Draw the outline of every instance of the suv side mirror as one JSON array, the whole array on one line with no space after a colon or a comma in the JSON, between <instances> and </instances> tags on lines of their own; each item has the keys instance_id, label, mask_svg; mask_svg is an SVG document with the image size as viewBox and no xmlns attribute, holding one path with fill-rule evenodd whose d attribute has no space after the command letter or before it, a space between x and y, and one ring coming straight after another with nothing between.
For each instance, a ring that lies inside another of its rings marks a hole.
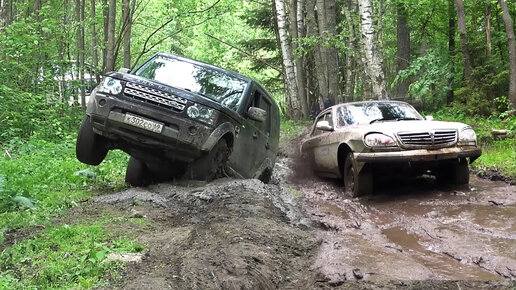
<instances>
[{"instance_id":1,"label":"suv side mirror","mask_svg":"<svg viewBox=\"0 0 516 290\"><path fill-rule=\"evenodd\" d=\"M333 127L330 125L328 121L318 121L316 125L316 129L323 131L333 131Z\"/></svg>"},{"instance_id":2,"label":"suv side mirror","mask_svg":"<svg viewBox=\"0 0 516 290\"><path fill-rule=\"evenodd\" d=\"M119 69L118 72L122 73L126 73L127 74L131 72L132 71L128 68L123 68L123 67Z\"/></svg>"},{"instance_id":3,"label":"suv side mirror","mask_svg":"<svg viewBox=\"0 0 516 290\"><path fill-rule=\"evenodd\" d=\"M433 116L429 115L427 115L426 117L425 115L425 120L429 121L433 121L434 120Z\"/></svg>"},{"instance_id":4,"label":"suv side mirror","mask_svg":"<svg viewBox=\"0 0 516 290\"><path fill-rule=\"evenodd\" d=\"M248 111L248 115L250 119L260 122L264 122L265 121L267 117L267 113L265 110L255 107L250 107Z\"/></svg>"}]
</instances>

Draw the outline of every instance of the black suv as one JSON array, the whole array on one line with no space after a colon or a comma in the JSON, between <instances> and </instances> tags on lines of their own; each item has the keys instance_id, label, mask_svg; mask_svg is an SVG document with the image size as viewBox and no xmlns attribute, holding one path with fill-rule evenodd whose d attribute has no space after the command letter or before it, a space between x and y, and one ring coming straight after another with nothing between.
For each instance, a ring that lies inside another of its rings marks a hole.
<instances>
[{"instance_id":1,"label":"black suv","mask_svg":"<svg viewBox=\"0 0 516 290\"><path fill-rule=\"evenodd\" d=\"M279 107L260 84L248 77L211 65L190 59L159 52L133 71L123 70L106 74L99 86L94 89L89 99L86 115L77 137L76 154L79 161L91 165L99 165L104 159L109 149L120 149L131 155L126 173L126 181L133 186L144 185L157 178L170 178L183 175L187 178L209 180L226 175L244 178L258 178L265 182L270 180L279 144Z\"/></svg>"}]
</instances>

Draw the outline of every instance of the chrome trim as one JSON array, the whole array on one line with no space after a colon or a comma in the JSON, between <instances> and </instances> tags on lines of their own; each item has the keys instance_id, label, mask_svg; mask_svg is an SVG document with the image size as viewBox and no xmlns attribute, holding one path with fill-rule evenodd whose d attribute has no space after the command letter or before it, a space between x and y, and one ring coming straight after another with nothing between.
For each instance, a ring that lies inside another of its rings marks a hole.
<instances>
[{"instance_id":1,"label":"chrome trim","mask_svg":"<svg viewBox=\"0 0 516 290\"><path fill-rule=\"evenodd\" d=\"M396 135L402 147L409 148L439 148L451 146L456 144L458 140L458 133L456 129L445 129L441 130L421 131L398 132Z\"/></svg>"},{"instance_id":2,"label":"chrome trim","mask_svg":"<svg viewBox=\"0 0 516 290\"><path fill-rule=\"evenodd\" d=\"M147 101L159 106L164 106L170 109L178 111L183 111L185 108L188 100L167 93L137 84L128 82L124 88L124 92L127 96L135 98L140 100Z\"/></svg>"}]
</instances>

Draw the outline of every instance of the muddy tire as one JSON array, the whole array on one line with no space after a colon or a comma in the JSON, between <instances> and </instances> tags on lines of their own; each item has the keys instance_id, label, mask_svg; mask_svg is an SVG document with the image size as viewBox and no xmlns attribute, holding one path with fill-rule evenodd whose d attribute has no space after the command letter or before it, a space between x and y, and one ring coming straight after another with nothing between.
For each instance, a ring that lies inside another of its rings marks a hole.
<instances>
[{"instance_id":1,"label":"muddy tire","mask_svg":"<svg viewBox=\"0 0 516 290\"><path fill-rule=\"evenodd\" d=\"M127 170L126 168L125 182L135 187L149 185L148 175L149 169L145 163L131 156L128 163Z\"/></svg>"},{"instance_id":2,"label":"muddy tire","mask_svg":"<svg viewBox=\"0 0 516 290\"><path fill-rule=\"evenodd\" d=\"M461 159L453 166L452 170L453 182L456 185L462 185L469 184L469 171L468 160L466 159Z\"/></svg>"},{"instance_id":3,"label":"muddy tire","mask_svg":"<svg viewBox=\"0 0 516 290\"><path fill-rule=\"evenodd\" d=\"M266 168L261 174L258 179L264 183L268 184L271 181L272 177L272 169L268 168Z\"/></svg>"},{"instance_id":4,"label":"muddy tire","mask_svg":"<svg viewBox=\"0 0 516 290\"><path fill-rule=\"evenodd\" d=\"M439 166L436 176L437 182L441 184L463 185L469 183L469 168L467 159L461 159L458 161L452 161L442 162Z\"/></svg>"},{"instance_id":5,"label":"muddy tire","mask_svg":"<svg viewBox=\"0 0 516 290\"><path fill-rule=\"evenodd\" d=\"M107 154L108 150L106 147L106 140L104 137L94 133L89 116L86 116L81 124L76 142L76 156L79 161L86 164L91 165L99 165L105 158Z\"/></svg>"},{"instance_id":6,"label":"muddy tire","mask_svg":"<svg viewBox=\"0 0 516 290\"><path fill-rule=\"evenodd\" d=\"M191 164L189 169L187 173L187 177L198 180L203 180L210 181L216 178L221 177L225 175L225 168L231 152L230 148L229 148L225 139L221 139L212 149L212 150Z\"/></svg>"},{"instance_id":7,"label":"muddy tire","mask_svg":"<svg viewBox=\"0 0 516 290\"><path fill-rule=\"evenodd\" d=\"M353 198L361 195L370 194L373 192L373 178L372 173L368 167L364 167L360 173L358 171L353 157L353 153L349 153L346 157L345 162L343 173L344 185L344 190L347 195Z\"/></svg>"}]
</instances>

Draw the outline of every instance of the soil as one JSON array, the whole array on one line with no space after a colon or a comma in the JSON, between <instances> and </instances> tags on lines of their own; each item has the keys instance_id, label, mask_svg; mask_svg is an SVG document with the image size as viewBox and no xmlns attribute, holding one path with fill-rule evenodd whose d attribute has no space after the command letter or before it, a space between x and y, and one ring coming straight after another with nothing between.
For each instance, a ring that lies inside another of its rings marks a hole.
<instances>
[{"instance_id":1,"label":"soil","mask_svg":"<svg viewBox=\"0 0 516 290\"><path fill-rule=\"evenodd\" d=\"M411 180L393 177L377 183L375 194L352 199L344 195L341 181L314 177L305 163L296 158L297 139L284 145L270 185L254 180L219 179L209 183L196 183L185 181L158 184L143 188L132 188L115 194L101 195L71 210L66 219L66 223L105 216L136 222L113 223L112 231L124 233L144 246L145 254L141 262L126 264L120 277L110 278L110 288L137 289L298 289L330 288L353 289L516 289L516 187L504 182L471 177L469 186L455 187L439 185L430 175Z\"/></svg>"}]
</instances>

